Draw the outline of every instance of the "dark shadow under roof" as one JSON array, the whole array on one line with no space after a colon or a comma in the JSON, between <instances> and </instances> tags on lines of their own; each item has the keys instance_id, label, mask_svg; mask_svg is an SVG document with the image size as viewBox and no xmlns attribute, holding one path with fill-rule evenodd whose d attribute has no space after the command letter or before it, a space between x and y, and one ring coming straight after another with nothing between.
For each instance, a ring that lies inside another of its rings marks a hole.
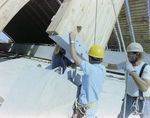
<instances>
[{"instance_id":1,"label":"dark shadow under roof","mask_svg":"<svg viewBox=\"0 0 150 118\"><path fill-rule=\"evenodd\" d=\"M47 36L49 35L45 32L50 23L52 18L56 13L59 8L61 3L57 0L30 0L13 18L8 24L3 31L6 34L16 43L25 43L44 44L50 44L55 43Z\"/></svg>"}]
</instances>

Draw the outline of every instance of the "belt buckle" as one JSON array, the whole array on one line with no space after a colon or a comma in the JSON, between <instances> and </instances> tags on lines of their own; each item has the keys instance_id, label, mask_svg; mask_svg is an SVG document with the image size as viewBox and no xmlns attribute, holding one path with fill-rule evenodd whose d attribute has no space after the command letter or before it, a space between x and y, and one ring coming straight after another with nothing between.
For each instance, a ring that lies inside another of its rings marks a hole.
<instances>
[{"instance_id":1,"label":"belt buckle","mask_svg":"<svg viewBox=\"0 0 150 118\"><path fill-rule=\"evenodd\" d=\"M86 107L85 105L85 109L88 110L89 108L88 104Z\"/></svg>"},{"instance_id":2,"label":"belt buckle","mask_svg":"<svg viewBox=\"0 0 150 118\"><path fill-rule=\"evenodd\" d=\"M140 95L139 100L144 101L145 98L141 96Z\"/></svg>"}]
</instances>

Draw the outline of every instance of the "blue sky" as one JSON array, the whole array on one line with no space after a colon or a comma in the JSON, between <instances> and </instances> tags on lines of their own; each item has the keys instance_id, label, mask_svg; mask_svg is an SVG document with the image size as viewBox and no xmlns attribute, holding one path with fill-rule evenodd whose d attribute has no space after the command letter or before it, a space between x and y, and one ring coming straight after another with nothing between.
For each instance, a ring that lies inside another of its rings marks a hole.
<instances>
[{"instance_id":1,"label":"blue sky","mask_svg":"<svg viewBox=\"0 0 150 118\"><path fill-rule=\"evenodd\" d=\"M0 32L0 38L2 38L6 41L8 41L10 38L6 36L3 32Z\"/></svg>"}]
</instances>

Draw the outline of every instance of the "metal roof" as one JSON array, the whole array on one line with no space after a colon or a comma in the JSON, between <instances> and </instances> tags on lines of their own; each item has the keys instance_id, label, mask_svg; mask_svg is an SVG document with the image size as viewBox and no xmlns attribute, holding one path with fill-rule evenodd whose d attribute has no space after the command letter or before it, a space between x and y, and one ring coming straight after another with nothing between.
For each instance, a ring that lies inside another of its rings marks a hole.
<instances>
[{"instance_id":1,"label":"metal roof","mask_svg":"<svg viewBox=\"0 0 150 118\"><path fill-rule=\"evenodd\" d=\"M47 33L45 32L47 28L51 22L52 17L55 15L59 8L63 0L30 0L15 16L8 24L4 29L3 32L8 35L11 39L15 41L15 43L23 43L44 44L53 44L54 42L49 38ZM149 0L125 0L119 15L118 17L125 45L126 46L130 43L135 41L141 43L144 48L145 53L149 53L150 52L149 29ZM116 31L115 33L115 29L113 30L107 45L108 49L120 51L120 48L122 51L123 49L122 44L117 41L119 40L121 43L117 23L115 25ZM119 43L121 47L119 48ZM117 37L116 33L117 35L118 33L118 38Z\"/></svg>"},{"instance_id":2,"label":"metal roof","mask_svg":"<svg viewBox=\"0 0 150 118\"><path fill-rule=\"evenodd\" d=\"M145 52L148 53L150 53L150 39L149 30L149 0L125 0L124 5L123 5L119 15L118 17L120 26L121 27L122 35L126 46L126 48L128 44L132 42L136 42L140 43L143 47ZM119 50L119 46L118 39L117 39L115 30L114 29L110 37L108 44L108 48L114 50ZM119 33L117 24L116 22L115 26L117 30L117 32L119 36L119 40L121 39ZM123 51L123 48L121 44L122 49Z\"/></svg>"}]
</instances>

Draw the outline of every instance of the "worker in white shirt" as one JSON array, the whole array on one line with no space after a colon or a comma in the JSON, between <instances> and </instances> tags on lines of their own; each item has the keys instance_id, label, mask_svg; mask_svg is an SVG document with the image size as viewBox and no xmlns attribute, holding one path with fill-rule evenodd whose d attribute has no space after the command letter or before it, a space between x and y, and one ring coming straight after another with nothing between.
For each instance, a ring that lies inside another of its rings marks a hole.
<instances>
[{"instance_id":1,"label":"worker in white shirt","mask_svg":"<svg viewBox=\"0 0 150 118\"><path fill-rule=\"evenodd\" d=\"M143 51L143 47L138 43L130 43L127 48L127 54L129 62L123 62L118 64L102 63L106 68L111 69L123 69L129 73L129 75L127 75L128 79L127 80L127 86L126 107L125 118L128 118L131 113L134 115L139 115L140 117L141 118L150 118L150 66L145 64L142 60L144 58ZM123 102L120 114L119 113L118 118L123 118L124 104L124 100Z\"/></svg>"}]
</instances>

